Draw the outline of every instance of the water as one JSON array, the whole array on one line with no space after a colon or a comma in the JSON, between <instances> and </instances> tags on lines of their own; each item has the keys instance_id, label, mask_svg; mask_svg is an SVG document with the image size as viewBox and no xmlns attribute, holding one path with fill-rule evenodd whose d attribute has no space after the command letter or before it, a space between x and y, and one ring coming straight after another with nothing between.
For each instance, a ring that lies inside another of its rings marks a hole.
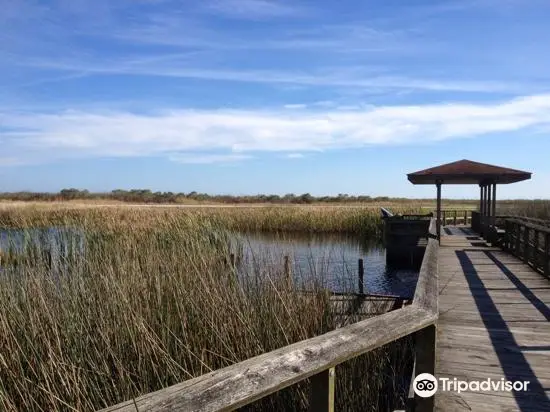
<instances>
[{"instance_id":1,"label":"water","mask_svg":"<svg viewBox=\"0 0 550 412\"><path fill-rule=\"evenodd\" d=\"M418 270L412 270L393 268L386 265L385 249L380 243L372 241L362 241L353 237L338 235L309 235L286 233L281 235L265 234L258 234L236 235L244 247L243 254L243 265L254 265L255 261L281 268L283 267L284 256L289 256L295 281L304 282L304 279L322 278L328 287L335 292L358 292L358 259L363 259L365 271L364 280L364 289L365 293L398 295L403 296L413 296L418 275Z\"/></svg>"},{"instance_id":2,"label":"water","mask_svg":"<svg viewBox=\"0 0 550 412\"><path fill-rule=\"evenodd\" d=\"M53 273L57 274L71 270L71 257L82 256L85 252L85 237L83 233L77 229L49 227L50 228L33 228L24 230L14 229L4 229L0 230L0 251L6 253L23 254L30 252L37 256L36 252L47 252L41 258L48 260ZM0 274L5 269L0 266Z\"/></svg>"},{"instance_id":3,"label":"water","mask_svg":"<svg viewBox=\"0 0 550 412\"><path fill-rule=\"evenodd\" d=\"M381 244L373 241L360 240L354 237L339 235L309 235L289 233L281 234L263 234L233 235L243 247L242 253L244 257L241 263L241 271L250 273L252 268L268 269L269 265L282 270L284 256L289 256L295 283L307 289L310 282L321 281L324 286L335 292L358 292L358 259L363 259L365 268L364 289L366 293L410 296L414 294L418 271L394 268L386 266L385 250ZM75 229L59 228L36 229L24 230L0 230L0 250L13 250L18 254L28 248L42 245L41 250L47 249L51 255L52 267L57 271L63 268L70 270L66 265L61 265L61 261L69 262L65 258L73 253L80 254L85 252L84 234Z\"/></svg>"},{"instance_id":4,"label":"water","mask_svg":"<svg viewBox=\"0 0 550 412\"><path fill-rule=\"evenodd\" d=\"M17 253L22 253L26 248L40 246L55 254L62 254L74 247L77 250L83 251L84 247L84 234L76 229L48 227L50 228L33 228L24 230L16 229L4 229L0 230L0 250L12 250Z\"/></svg>"}]
</instances>

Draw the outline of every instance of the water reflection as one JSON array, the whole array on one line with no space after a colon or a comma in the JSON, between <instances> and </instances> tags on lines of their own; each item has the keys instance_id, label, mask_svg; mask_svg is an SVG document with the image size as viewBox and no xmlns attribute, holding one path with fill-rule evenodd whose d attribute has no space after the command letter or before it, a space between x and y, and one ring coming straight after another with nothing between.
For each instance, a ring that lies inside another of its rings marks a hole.
<instances>
[{"instance_id":1,"label":"water reflection","mask_svg":"<svg viewBox=\"0 0 550 412\"><path fill-rule=\"evenodd\" d=\"M339 235L310 235L286 233L282 234L273 234L260 233L235 236L243 246L243 265L251 266L260 261L265 264L281 267L285 256L289 256L295 280L303 283L310 279L321 279L332 291L341 292L358 291L358 259L364 259L365 274L364 278L365 292L379 294L392 294L404 296L412 296L415 288L418 271L388 267L386 264L385 251L381 243L371 240Z\"/></svg>"}]
</instances>

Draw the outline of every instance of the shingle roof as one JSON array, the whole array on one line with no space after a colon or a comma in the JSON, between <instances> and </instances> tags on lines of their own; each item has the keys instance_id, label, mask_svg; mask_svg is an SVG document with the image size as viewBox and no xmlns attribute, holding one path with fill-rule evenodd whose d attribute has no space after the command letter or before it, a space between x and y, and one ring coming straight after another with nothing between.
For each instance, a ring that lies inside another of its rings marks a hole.
<instances>
[{"instance_id":1,"label":"shingle roof","mask_svg":"<svg viewBox=\"0 0 550 412\"><path fill-rule=\"evenodd\" d=\"M435 184L438 180L445 184L479 184L493 182L500 184L514 183L532 178L531 173L519 170L481 163L464 159L459 161L438 166L408 174L408 180L415 184Z\"/></svg>"}]
</instances>

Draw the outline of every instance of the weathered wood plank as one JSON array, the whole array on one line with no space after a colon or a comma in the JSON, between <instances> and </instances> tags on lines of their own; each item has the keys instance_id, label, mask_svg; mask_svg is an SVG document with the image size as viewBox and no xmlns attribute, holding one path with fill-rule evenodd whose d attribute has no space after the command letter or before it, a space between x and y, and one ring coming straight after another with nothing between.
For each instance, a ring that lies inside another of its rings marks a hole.
<instances>
[{"instance_id":1,"label":"weathered wood plank","mask_svg":"<svg viewBox=\"0 0 550 412\"><path fill-rule=\"evenodd\" d=\"M550 410L550 402L541 387L549 388L550 384L550 283L531 267L499 249L470 241L465 235L443 236L439 254L439 276L440 288L436 367L436 376L470 380L475 379L513 377L535 380L538 392L527 398L521 394L501 393L451 393L437 394L436 409L442 411L477 410L481 411L492 410ZM523 221L511 221L507 225L514 234L506 245L518 256L528 262L532 262L537 241L530 238L530 233L541 228L532 226L526 227ZM540 270L543 252L538 242L537 265Z\"/></svg>"},{"instance_id":2,"label":"weathered wood plank","mask_svg":"<svg viewBox=\"0 0 550 412\"><path fill-rule=\"evenodd\" d=\"M438 250L439 246L437 241L434 239L430 239L428 243L422 263L417 284L413 301L413 305L433 313L438 313L438 301L439 289L437 272L438 274L438 261L439 257Z\"/></svg>"}]
</instances>

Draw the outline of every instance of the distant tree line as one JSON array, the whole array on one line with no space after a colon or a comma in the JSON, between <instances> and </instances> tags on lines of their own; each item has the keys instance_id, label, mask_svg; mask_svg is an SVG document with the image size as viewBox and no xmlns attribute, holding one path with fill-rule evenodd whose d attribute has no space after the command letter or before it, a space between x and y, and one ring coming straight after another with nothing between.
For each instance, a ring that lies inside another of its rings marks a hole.
<instances>
[{"instance_id":1,"label":"distant tree line","mask_svg":"<svg viewBox=\"0 0 550 412\"><path fill-rule=\"evenodd\" d=\"M390 202L411 202L406 198L393 198L385 196L372 197L365 195L357 195L339 194L335 196L314 196L308 193L301 194L271 195L263 194L242 196L226 195L212 195L197 192L183 193L153 191L146 189L125 190L119 189L104 193L92 193L87 190L81 190L73 188L68 188L55 193L20 192L6 193L0 193L0 200L27 201L56 201L79 200L112 200L131 203L165 203L172 204L196 202L205 203L249 204L254 203L293 204L332 203L367 203ZM451 202L463 202L465 200L451 200ZM420 200L431 201L434 199L417 199Z\"/></svg>"}]
</instances>

